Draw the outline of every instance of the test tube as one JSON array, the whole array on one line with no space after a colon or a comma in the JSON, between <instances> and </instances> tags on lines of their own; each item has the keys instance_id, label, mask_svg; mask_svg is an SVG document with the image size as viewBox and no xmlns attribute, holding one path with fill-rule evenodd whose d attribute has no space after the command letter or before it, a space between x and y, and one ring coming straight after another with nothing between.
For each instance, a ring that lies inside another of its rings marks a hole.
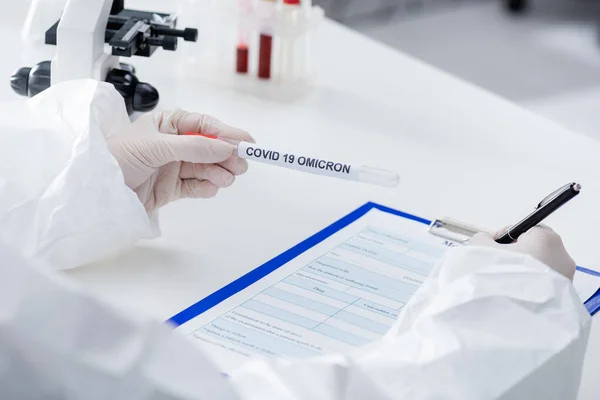
<instances>
[{"instance_id":1,"label":"test tube","mask_svg":"<svg viewBox=\"0 0 600 400\"><path fill-rule=\"evenodd\" d=\"M297 58L298 46L301 39L285 37L280 40L279 65L280 76L282 80L295 80L297 76L297 71L303 60ZM301 0L283 0L283 18L288 29L287 35L290 35L290 31L294 29L298 23L299 12L301 3Z\"/></svg>"},{"instance_id":2,"label":"test tube","mask_svg":"<svg viewBox=\"0 0 600 400\"><path fill-rule=\"evenodd\" d=\"M302 62L300 65L301 73L303 77L309 76L312 72L311 45L313 38L313 29L311 26L304 35L301 40L301 44L299 45ZM310 25L312 21L312 0L302 0L302 11L306 19L308 19Z\"/></svg>"},{"instance_id":3,"label":"test tube","mask_svg":"<svg viewBox=\"0 0 600 400\"><path fill-rule=\"evenodd\" d=\"M242 74L248 73L249 67L249 34L245 19L242 17L238 31L238 41L236 47L236 72ZM240 12L245 16L252 12L252 7L251 0L238 0L238 7L240 8Z\"/></svg>"},{"instance_id":4,"label":"test tube","mask_svg":"<svg viewBox=\"0 0 600 400\"><path fill-rule=\"evenodd\" d=\"M207 138L221 140L237 146L237 155L241 158L295 170L319 175L323 175L353 181L368 183L381 186L390 187L394 187L399 184L400 178L396 172L369 166L352 164L321 158L307 156L299 153L288 151L286 152L263 147L249 142L242 142L219 137L214 135L191 132L185 132L185 135L201 136Z\"/></svg>"},{"instance_id":5,"label":"test tube","mask_svg":"<svg viewBox=\"0 0 600 400\"><path fill-rule=\"evenodd\" d=\"M353 181L362 182L387 187L394 187L399 184L400 178L396 172L368 166L351 164L322 158L312 157L300 153L290 152L285 152L267 148L248 142L240 142L237 146L237 155L241 158L295 170L319 175L323 175Z\"/></svg>"},{"instance_id":6,"label":"test tube","mask_svg":"<svg viewBox=\"0 0 600 400\"><path fill-rule=\"evenodd\" d=\"M258 73L258 77L262 79L270 79L271 77L272 50L273 37L269 34L261 31L259 42L259 58ZM276 0L260 0L268 3L274 3Z\"/></svg>"}]
</instances>

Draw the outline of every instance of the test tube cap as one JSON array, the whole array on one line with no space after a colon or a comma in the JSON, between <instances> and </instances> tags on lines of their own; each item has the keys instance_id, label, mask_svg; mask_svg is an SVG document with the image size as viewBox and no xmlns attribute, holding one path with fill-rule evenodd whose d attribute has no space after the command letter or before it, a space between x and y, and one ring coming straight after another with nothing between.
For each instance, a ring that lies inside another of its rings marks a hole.
<instances>
[{"instance_id":1,"label":"test tube cap","mask_svg":"<svg viewBox=\"0 0 600 400\"><path fill-rule=\"evenodd\" d=\"M373 167L365 166L361 166L359 172L358 180L362 182L369 183L376 185L387 187L395 187L399 185L400 179L399 174L393 171L386 170Z\"/></svg>"}]
</instances>

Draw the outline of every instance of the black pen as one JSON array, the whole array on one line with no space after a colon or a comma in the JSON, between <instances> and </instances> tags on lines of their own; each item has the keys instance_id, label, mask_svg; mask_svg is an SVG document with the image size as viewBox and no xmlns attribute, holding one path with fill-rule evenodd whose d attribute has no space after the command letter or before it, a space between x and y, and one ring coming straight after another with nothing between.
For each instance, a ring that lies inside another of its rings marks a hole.
<instances>
[{"instance_id":1,"label":"black pen","mask_svg":"<svg viewBox=\"0 0 600 400\"><path fill-rule=\"evenodd\" d=\"M574 183L569 183L552 193L539 203L535 211L513 226L509 228L500 236L496 240L497 243L504 244L509 244L515 242L519 237L530 229L539 224L547 217L580 193L581 185Z\"/></svg>"}]
</instances>

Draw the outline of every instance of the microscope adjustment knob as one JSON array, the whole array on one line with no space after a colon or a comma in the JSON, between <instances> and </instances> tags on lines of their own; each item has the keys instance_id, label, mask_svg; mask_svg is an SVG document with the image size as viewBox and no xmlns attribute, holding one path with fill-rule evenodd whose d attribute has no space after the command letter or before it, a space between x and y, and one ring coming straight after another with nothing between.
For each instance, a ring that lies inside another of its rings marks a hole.
<instances>
[{"instance_id":1,"label":"microscope adjustment knob","mask_svg":"<svg viewBox=\"0 0 600 400\"><path fill-rule=\"evenodd\" d=\"M146 112L153 110L158 104L159 100L159 94L157 90L151 85L143 82L139 82L135 88L135 92L133 98L133 111Z\"/></svg>"},{"instance_id":2,"label":"microscope adjustment knob","mask_svg":"<svg viewBox=\"0 0 600 400\"><path fill-rule=\"evenodd\" d=\"M20 68L11 76L10 83L12 88L17 94L30 97L34 96L50 87L51 81L51 61L43 61L31 68L27 67Z\"/></svg>"},{"instance_id":3,"label":"microscope adjustment knob","mask_svg":"<svg viewBox=\"0 0 600 400\"><path fill-rule=\"evenodd\" d=\"M33 67L29 75L28 92L29 97L34 96L49 88L51 84L51 61L42 61Z\"/></svg>"},{"instance_id":4,"label":"microscope adjustment knob","mask_svg":"<svg viewBox=\"0 0 600 400\"><path fill-rule=\"evenodd\" d=\"M177 49L178 42L178 38L174 36L164 36L160 37L151 37L147 38L147 42L149 45L160 46L165 50L174 51Z\"/></svg>"},{"instance_id":5,"label":"microscope adjustment knob","mask_svg":"<svg viewBox=\"0 0 600 400\"><path fill-rule=\"evenodd\" d=\"M184 41L187 41L196 42L198 37L198 29L192 28L185 28L184 31L183 35Z\"/></svg>"},{"instance_id":6,"label":"microscope adjustment knob","mask_svg":"<svg viewBox=\"0 0 600 400\"><path fill-rule=\"evenodd\" d=\"M105 81L111 83L124 98L128 114L132 114L134 111L143 112L150 111L156 107L159 101L159 95L157 90L151 84L140 82L136 75L126 70L120 69L113 69L108 74Z\"/></svg>"},{"instance_id":7,"label":"microscope adjustment knob","mask_svg":"<svg viewBox=\"0 0 600 400\"><path fill-rule=\"evenodd\" d=\"M15 72L11 77L10 82L11 88L18 94L22 96L28 96L29 75L32 68L28 67L22 67Z\"/></svg>"}]
</instances>

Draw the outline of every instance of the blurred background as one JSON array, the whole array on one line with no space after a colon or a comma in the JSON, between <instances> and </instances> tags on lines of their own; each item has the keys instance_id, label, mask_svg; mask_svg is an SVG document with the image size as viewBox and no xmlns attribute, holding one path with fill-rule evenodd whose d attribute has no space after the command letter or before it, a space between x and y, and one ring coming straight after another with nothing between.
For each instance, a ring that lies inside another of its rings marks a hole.
<instances>
[{"instance_id":1,"label":"blurred background","mask_svg":"<svg viewBox=\"0 0 600 400\"><path fill-rule=\"evenodd\" d=\"M312 0L324 8L329 17L375 39L506 98L547 117L571 129L600 139L600 0Z\"/></svg>"},{"instance_id":2,"label":"blurred background","mask_svg":"<svg viewBox=\"0 0 600 400\"><path fill-rule=\"evenodd\" d=\"M569 128L600 140L600 0L311 0L325 9L327 16L374 39L501 96ZM29 0L17 1L0 0L8 7L5 14L11 14L11 19L0 27L0 32L5 33L22 25ZM172 10L179 1L152 0L126 1L133 4L149 4L144 8ZM0 63L0 71L5 76L11 75L18 64ZM37 54L30 62L38 62L41 56Z\"/></svg>"}]
</instances>

